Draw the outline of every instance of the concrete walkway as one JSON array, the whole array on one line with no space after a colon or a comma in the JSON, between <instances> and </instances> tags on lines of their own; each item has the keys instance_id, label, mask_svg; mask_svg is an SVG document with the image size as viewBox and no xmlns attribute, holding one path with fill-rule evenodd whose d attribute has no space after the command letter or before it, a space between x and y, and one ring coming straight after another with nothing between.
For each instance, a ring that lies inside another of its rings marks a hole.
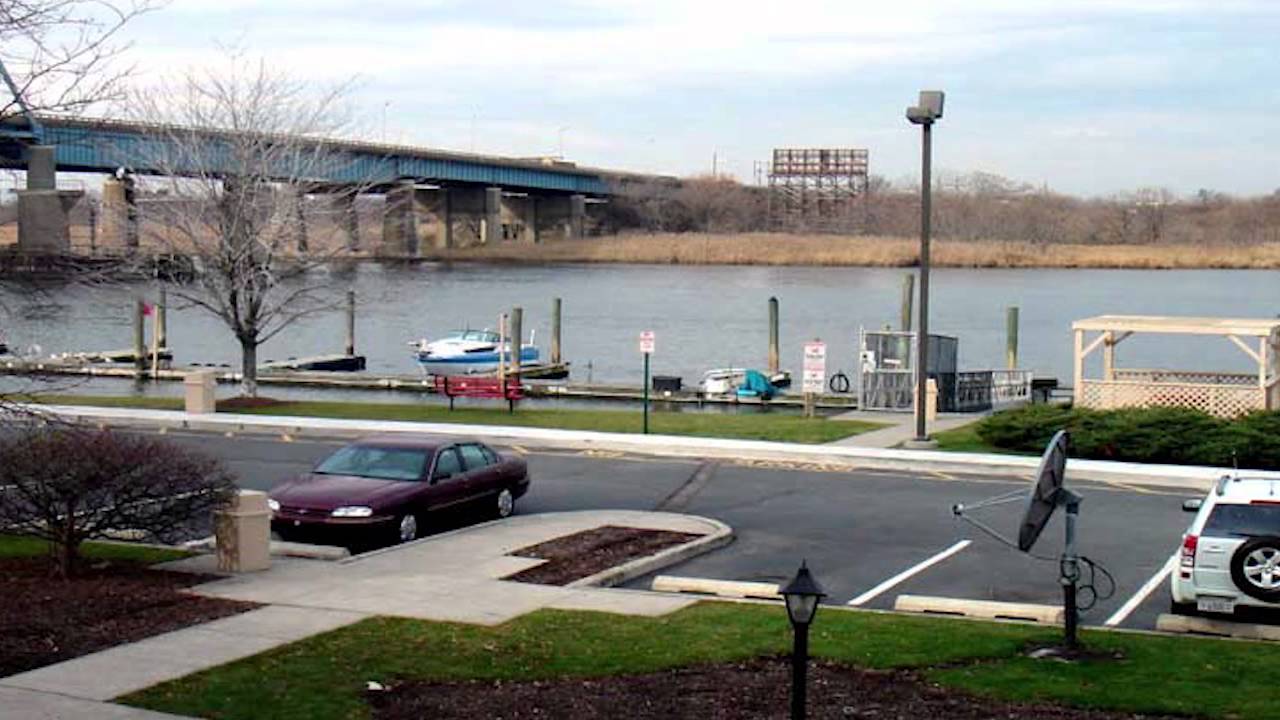
<instances>
[{"instance_id":1,"label":"concrete walkway","mask_svg":"<svg viewBox=\"0 0 1280 720\"><path fill-rule=\"evenodd\" d=\"M697 598L592 586L620 582L659 569L731 542L733 530L718 521L687 515L634 511L587 511L520 516L466 528L338 562L276 557L270 570L234 576L197 586L192 591L203 595L263 603L266 607L0 679L0 718L8 719L109 720L161 720L172 716L110 704L108 700L379 615L392 615L430 620L496 625L541 608L596 611L649 616L664 615L697 602ZM514 550L603 525L618 525L698 534L700 538L561 588L499 579L546 561L507 555ZM212 572L214 559L206 555L156 566L164 569Z\"/></svg>"},{"instance_id":2,"label":"concrete walkway","mask_svg":"<svg viewBox=\"0 0 1280 720\"><path fill-rule=\"evenodd\" d=\"M889 427L863 433L827 443L832 446L874 448L894 448L915 437L915 418L913 414L907 413L855 410L833 416L831 420L842 421L862 421L888 424ZM928 423L927 429L930 434L949 430L976 422L981 419L982 415L972 414L940 414L935 421Z\"/></svg>"}]
</instances>

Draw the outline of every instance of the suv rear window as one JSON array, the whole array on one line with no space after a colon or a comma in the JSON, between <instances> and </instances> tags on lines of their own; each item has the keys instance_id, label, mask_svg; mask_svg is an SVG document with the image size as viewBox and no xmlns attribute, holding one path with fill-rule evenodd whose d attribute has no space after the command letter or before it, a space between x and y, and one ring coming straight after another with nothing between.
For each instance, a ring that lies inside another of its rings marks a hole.
<instances>
[{"instance_id":1,"label":"suv rear window","mask_svg":"<svg viewBox=\"0 0 1280 720\"><path fill-rule=\"evenodd\" d=\"M1219 504L1211 511L1202 531L1202 535L1246 537L1272 535L1280 535L1280 505L1226 504Z\"/></svg>"}]
</instances>

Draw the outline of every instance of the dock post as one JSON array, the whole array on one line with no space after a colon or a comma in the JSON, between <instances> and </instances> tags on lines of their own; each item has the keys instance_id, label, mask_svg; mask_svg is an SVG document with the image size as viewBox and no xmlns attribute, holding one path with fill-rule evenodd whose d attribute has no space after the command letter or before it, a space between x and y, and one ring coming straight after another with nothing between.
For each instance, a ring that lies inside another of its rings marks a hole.
<instances>
[{"instance_id":1,"label":"dock post","mask_svg":"<svg viewBox=\"0 0 1280 720\"><path fill-rule=\"evenodd\" d=\"M550 355L550 363L557 365L561 362L561 324L562 302L560 297L553 298L552 309L552 321Z\"/></svg>"},{"instance_id":2,"label":"dock post","mask_svg":"<svg viewBox=\"0 0 1280 720\"><path fill-rule=\"evenodd\" d=\"M769 333L768 366L769 372L771 377L779 372L779 304L777 298L771 296L768 301L769 313Z\"/></svg>"},{"instance_id":3,"label":"dock post","mask_svg":"<svg viewBox=\"0 0 1280 720\"><path fill-rule=\"evenodd\" d=\"M512 340L511 369L512 374L519 378L521 366L521 353L523 322L523 311L521 307L513 307L511 314L510 327Z\"/></svg>"},{"instance_id":4,"label":"dock post","mask_svg":"<svg viewBox=\"0 0 1280 720\"><path fill-rule=\"evenodd\" d=\"M500 313L498 321L498 330L499 336L497 366L497 374L500 385L505 395L507 362L505 357L508 336L507 333L507 313Z\"/></svg>"},{"instance_id":5,"label":"dock post","mask_svg":"<svg viewBox=\"0 0 1280 720\"><path fill-rule=\"evenodd\" d=\"M1007 308L1006 321L1006 352L1007 368L1011 370L1017 369L1018 363L1019 306L1012 306Z\"/></svg>"},{"instance_id":6,"label":"dock post","mask_svg":"<svg viewBox=\"0 0 1280 720\"><path fill-rule=\"evenodd\" d=\"M144 320L145 304L142 298L136 296L134 305L133 330L133 351L135 368L139 374L144 371L146 364L145 331Z\"/></svg>"},{"instance_id":7,"label":"dock post","mask_svg":"<svg viewBox=\"0 0 1280 720\"><path fill-rule=\"evenodd\" d=\"M346 320L346 341L345 352L346 356L351 357L355 355L355 328L356 298L354 290L347 290L347 297Z\"/></svg>"},{"instance_id":8,"label":"dock post","mask_svg":"<svg viewBox=\"0 0 1280 720\"><path fill-rule=\"evenodd\" d=\"M914 293L914 286L915 278L914 274L907 273L903 276L901 296L901 314L900 329L904 332L910 332L912 329L912 324Z\"/></svg>"},{"instance_id":9,"label":"dock post","mask_svg":"<svg viewBox=\"0 0 1280 720\"><path fill-rule=\"evenodd\" d=\"M162 349L167 348L167 288L161 285L158 292L158 301L156 309L157 333L157 344Z\"/></svg>"}]
</instances>

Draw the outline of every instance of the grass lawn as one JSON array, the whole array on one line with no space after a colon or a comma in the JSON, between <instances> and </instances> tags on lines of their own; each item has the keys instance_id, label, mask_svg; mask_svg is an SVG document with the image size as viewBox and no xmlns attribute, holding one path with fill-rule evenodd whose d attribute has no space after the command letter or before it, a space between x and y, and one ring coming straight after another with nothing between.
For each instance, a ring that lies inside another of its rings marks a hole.
<instances>
[{"instance_id":1,"label":"grass lawn","mask_svg":"<svg viewBox=\"0 0 1280 720\"><path fill-rule=\"evenodd\" d=\"M493 628L380 617L127 696L123 702L162 711L231 720L241 718L360 718L369 716L362 694L366 681L491 679L524 680L650 672L677 666L786 654L791 644L785 613L777 606L706 602L662 618L637 618L596 613L543 610ZM811 637L813 655L871 668L922 667L931 680L1007 699L1074 703L1113 710L1204 714L1209 717L1280 718L1271 680L1280 669L1280 648L1259 643L1092 632L1082 635L1088 646L1122 651L1124 659L1071 664L1024 659L1020 651L1029 644L1054 642L1061 631L1031 626L829 610L820 614Z\"/></svg>"},{"instance_id":2,"label":"grass lawn","mask_svg":"<svg viewBox=\"0 0 1280 720\"><path fill-rule=\"evenodd\" d=\"M176 549L167 549L126 543L90 542L83 543L80 549L81 557L87 560L105 560L119 562L130 562L149 565L189 557L191 553ZM0 558L13 558L40 557L49 554L49 544L43 540L27 536L4 534L0 534Z\"/></svg>"},{"instance_id":3,"label":"grass lawn","mask_svg":"<svg viewBox=\"0 0 1280 720\"><path fill-rule=\"evenodd\" d=\"M626 433L642 432L642 415L640 411L517 408L516 413L508 413L505 407L460 407L453 411L438 405L301 401L282 402L259 408L244 408L231 411L238 413L356 419L391 420L466 424L519 426ZM651 412L650 432L660 434L762 440L814 444L828 442L882 427L879 423L856 421L838 421L779 413L726 414L713 413ZM43 403L181 410L183 400L176 398L144 398L128 397L43 395L34 399Z\"/></svg>"},{"instance_id":4,"label":"grass lawn","mask_svg":"<svg viewBox=\"0 0 1280 720\"><path fill-rule=\"evenodd\" d=\"M931 434L932 438L938 443L938 450L952 452L985 453L1009 455L1038 455L1038 453L1023 453L1001 448L988 444L979 437L976 432L978 421L960 427Z\"/></svg>"}]
</instances>

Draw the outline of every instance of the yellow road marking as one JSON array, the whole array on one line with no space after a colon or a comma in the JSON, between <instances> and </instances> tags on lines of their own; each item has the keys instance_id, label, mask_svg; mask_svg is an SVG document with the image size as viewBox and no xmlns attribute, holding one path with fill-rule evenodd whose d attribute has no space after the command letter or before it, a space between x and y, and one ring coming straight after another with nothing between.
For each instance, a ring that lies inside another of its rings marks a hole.
<instances>
[{"instance_id":1,"label":"yellow road marking","mask_svg":"<svg viewBox=\"0 0 1280 720\"><path fill-rule=\"evenodd\" d=\"M529 451L525 448L519 445L509 445L510 449L518 454L523 455L528 455Z\"/></svg>"}]
</instances>

